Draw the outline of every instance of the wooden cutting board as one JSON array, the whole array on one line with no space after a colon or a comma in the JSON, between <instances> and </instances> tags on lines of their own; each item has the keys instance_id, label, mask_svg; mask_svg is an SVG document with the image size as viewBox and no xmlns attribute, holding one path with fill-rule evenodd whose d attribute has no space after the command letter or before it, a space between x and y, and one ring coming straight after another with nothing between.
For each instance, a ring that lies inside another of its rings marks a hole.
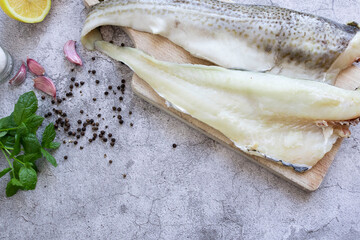
<instances>
[{"instance_id":1,"label":"wooden cutting board","mask_svg":"<svg viewBox=\"0 0 360 240\"><path fill-rule=\"evenodd\" d=\"M249 155L236 148L232 142L220 132L202 122L172 108L167 107L164 100L144 81L134 74L132 81L132 89L138 96L182 121L223 145L241 154L241 155L265 168L282 178L307 191L313 191L318 189L326 174L342 142L341 138L336 142L331 151L310 170L304 173L297 173L292 168L286 167L277 163L254 156ZM188 63L210 65L211 63L191 56L187 51L171 42L165 38L160 36L133 30L128 28L123 28L133 41L136 48L140 49L156 58L156 59L179 63ZM347 89L354 89L360 86L360 69L354 66L340 73L335 86ZM98 3L98 0L84 0L87 7L92 6Z\"/></svg>"}]
</instances>

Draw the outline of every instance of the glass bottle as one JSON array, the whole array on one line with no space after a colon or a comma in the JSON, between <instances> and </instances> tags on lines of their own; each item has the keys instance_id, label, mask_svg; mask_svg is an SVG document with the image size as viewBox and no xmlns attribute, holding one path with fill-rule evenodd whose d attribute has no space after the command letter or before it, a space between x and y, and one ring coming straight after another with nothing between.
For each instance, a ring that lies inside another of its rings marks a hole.
<instances>
[{"instance_id":1,"label":"glass bottle","mask_svg":"<svg viewBox=\"0 0 360 240\"><path fill-rule=\"evenodd\" d=\"M10 79L13 68L13 61L11 55L4 49L0 46L0 83L4 81L6 81Z\"/></svg>"}]
</instances>

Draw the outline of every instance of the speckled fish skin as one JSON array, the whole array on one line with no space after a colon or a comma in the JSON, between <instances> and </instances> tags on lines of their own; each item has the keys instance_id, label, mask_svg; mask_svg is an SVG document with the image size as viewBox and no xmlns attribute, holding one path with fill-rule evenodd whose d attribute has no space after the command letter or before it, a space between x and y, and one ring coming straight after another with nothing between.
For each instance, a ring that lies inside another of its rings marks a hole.
<instances>
[{"instance_id":1,"label":"speckled fish skin","mask_svg":"<svg viewBox=\"0 0 360 240\"><path fill-rule=\"evenodd\" d=\"M181 46L195 56L211 61L221 66L229 68L269 72L290 77L322 81L332 84L340 71L353 63L360 54L360 35L357 35L359 29L355 26L340 24L325 18L273 6L251 5L246 5L222 2L214 0L197 1L141 0L109 0L95 6L88 16L82 34L82 42L88 49L93 49L93 42L89 41L87 34L97 27L104 25L115 25L134 28L133 29L162 35L176 44ZM355 45L345 54L346 50L355 36L359 36ZM340 62L335 61L344 53Z\"/></svg>"}]
</instances>

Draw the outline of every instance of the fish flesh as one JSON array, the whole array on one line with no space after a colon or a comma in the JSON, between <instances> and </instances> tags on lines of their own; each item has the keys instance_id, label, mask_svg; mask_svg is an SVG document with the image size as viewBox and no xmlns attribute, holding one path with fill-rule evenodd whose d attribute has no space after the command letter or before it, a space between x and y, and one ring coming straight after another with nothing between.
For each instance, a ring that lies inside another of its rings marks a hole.
<instances>
[{"instance_id":1,"label":"fish flesh","mask_svg":"<svg viewBox=\"0 0 360 240\"><path fill-rule=\"evenodd\" d=\"M358 123L360 115L360 91L352 91L339 88L320 82L293 78L265 73L231 70L220 67L188 64L179 64L159 61L137 49L121 47L102 41L96 41L94 47L101 52L118 61L124 62L141 78L149 84L160 96L166 100L168 105L201 121L218 130L231 140L239 149L251 155L255 155L293 167L297 171L304 171L309 169L313 166L328 153L338 138L350 136L349 125Z\"/></svg>"},{"instance_id":2,"label":"fish flesh","mask_svg":"<svg viewBox=\"0 0 360 240\"><path fill-rule=\"evenodd\" d=\"M333 85L339 72L353 64L360 56L360 36L358 24L344 25L322 17L274 6L252 5L246 5L213 0L192 1L188 0L109 0L95 6L88 15L81 34L81 41L86 48L93 50L95 40L101 40L101 36L97 28L104 25L113 25L131 28L137 30L161 35L188 51L195 56L212 62L226 68L265 72L297 78L322 81Z\"/></svg>"}]
</instances>

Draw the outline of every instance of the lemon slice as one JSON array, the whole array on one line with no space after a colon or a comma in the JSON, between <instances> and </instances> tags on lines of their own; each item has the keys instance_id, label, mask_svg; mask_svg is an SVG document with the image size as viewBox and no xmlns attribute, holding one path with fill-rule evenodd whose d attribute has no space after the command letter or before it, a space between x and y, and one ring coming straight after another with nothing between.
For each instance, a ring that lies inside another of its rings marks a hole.
<instances>
[{"instance_id":1,"label":"lemon slice","mask_svg":"<svg viewBox=\"0 0 360 240\"><path fill-rule=\"evenodd\" d=\"M41 22L45 18L49 11L51 6L51 0L0 0L0 6L7 15L16 20L28 23L34 23Z\"/></svg>"}]
</instances>

